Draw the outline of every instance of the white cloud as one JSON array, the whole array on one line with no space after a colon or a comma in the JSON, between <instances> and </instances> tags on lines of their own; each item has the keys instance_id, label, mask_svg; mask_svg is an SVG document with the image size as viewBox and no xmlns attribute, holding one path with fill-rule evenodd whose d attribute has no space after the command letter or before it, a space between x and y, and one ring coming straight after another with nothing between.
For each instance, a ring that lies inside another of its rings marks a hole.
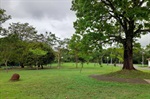
<instances>
[{"instance_id":1,"label":"white cloud","mask_svg":"<svg viewBox=\"0 0 150 99\"><path fill-rule=\"evenodd\" d=\"M8 21L4 24L6 28L7 26L8 28L9 23L14 23L18 22L25 23L27 22L28 23L34 27L36 27L36 30L38 30L38 33L45 33L47 30L47 32L51 32L55 34L57 34L55 35L61 38L66 38L71 37L71 36L74 32L75 31L73 27L73 20L75 20L75 18L73 18L67 17L61 20L53 20L47 17L45 17L40 20L35 19L23 18L19 18L21 19L17 18L17 19L13 18L13 19Z\"/></svg>"}]
</instances>

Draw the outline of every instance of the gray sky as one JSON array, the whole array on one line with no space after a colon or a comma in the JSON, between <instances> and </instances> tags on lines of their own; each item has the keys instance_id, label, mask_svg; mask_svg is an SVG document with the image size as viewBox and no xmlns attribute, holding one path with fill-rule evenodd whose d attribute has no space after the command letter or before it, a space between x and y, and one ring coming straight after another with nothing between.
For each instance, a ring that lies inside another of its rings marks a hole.
<instances>
[{"instance_id":1,"label":"gray sky","mask_svg":"<svg viewBox=\"0 0 150 99\"><path fill-rule=\"evenodd\" d=\"M62 38L69 38L74 32L73 23L76 19L76 17L73 11L70 10L71 6L71 0L0 0L0 7L3 9L5 9L7 14L10 15L11 15L12 19L7 21L6 22L6 23L2 25L7 27L10 24L8 23L17 22L23 23L27 22L31 25L33 25L39 33L45 33L46 31L54 33L59 37Z\"/></svg>"},{"instance_id":2,"label":"gray sky","mask_svg":"<svg viewBox=\"0 0 150 99\"><path fill-rule=\"evenodd\" d=\"M70 38L75 31L73 27L73 23L76 19L75 13L74 12L70 10L71 6L71 1L73 0L0 0L0 6L1 8L6 10L7 14L12 16L12 19L7 21L3 26L7 26L6 27L10 24L8 23L17 22L23 23L27 22L31 25L33 25L39 33L45 33L46 31L54 33L59 37L62 38ZM139 41L142 45L143 46L150 44L150 33L147 35L142 37Z\"/></svg>"}]
</instances>

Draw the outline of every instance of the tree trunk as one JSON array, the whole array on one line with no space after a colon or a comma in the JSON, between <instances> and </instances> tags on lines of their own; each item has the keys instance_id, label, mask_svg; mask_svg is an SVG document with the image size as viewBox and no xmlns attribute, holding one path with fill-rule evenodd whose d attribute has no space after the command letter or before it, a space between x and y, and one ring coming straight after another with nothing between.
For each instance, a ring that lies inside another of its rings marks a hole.
<instances>
[{"instance_id":1,"label":"tree trunk","mask_svg":"<svg viewBox=\"0 0 150 99\"><path fill-rule=\"evenodd\" d=\"M76 51L75 56L76 64L76 68L78 68L78 56Z\"/></svg>"},{"instance_id":2,"label":"tree trunk","mask_svg":"<svg viewBox=\"0 0 150 99\"><path fill-rule=\"evenodd\" d=\"M61 50L59 48L58 57L58 68L57 66L58 70L61 66Z\"/></svg>"},{"instance_id":3,"label":"tree trunk","mask_svg":"<svg viewBox=\"0 0 150 99\"><path fill-rule=\"evenodd\" d=\"M21 68L25 68L24 67L23 63L20 63Z\"/></svg>"},{"instance_id":4,"label":"tree trunk","mask_svg":"<svg viewBox=\"0 0 150 99\"><path fill-rule=\"evenodd\" d=\"M8 61L6 59L5 64L6 68L6 72L8 72L8 63L7 65Z\"/></svg>"},{"instance_id":5,"label":"tree trunk","mask_svg":"<svg viewBox=\"0 0 150 99\"><path fill-rule=\"evenodd\" d=\"M61 65L61 62L59 54L58 56L58 60L57 58L58 64L57 68L59 69Z\"/></svg>"},{"instance_id":6,"label":"tree trunk","mask_svg":"<svg viewBox=\"0 0 150 99\"><path fill-rule=\"evenodd\" d=\"M99 57L98 62L100 66L101 68L102 66L102 57Z\"/></svg>"},{"instance_id":7,"label":"tree trunk","mask_svg":"<svg viewBox=\"0 0 150 99\"><path fill-rule=\"evenodd\" d=\"M21 68L24 68L24 65L21 65Z\"/></svg>"},{"instance_id":8,"label":"tree trunk","mask_svg":"<svg viewBox=\"0 0 150 99\"><path fill-rule=\"evenodd\" d=\"M81 63L80 74L82 72L83 66L84 63L82 61Z\"/></svg>"},{"instance_id":9,"label":"tree trunk","mask_svg":"<svg viewBox=\"0 0 150 99\"><path fill-rule=\"evenodd\" d=\"M41 65L41 69L44 69L43 65Z\"/></svg>"},{"instance_id":10,"label":"tree trunk","mask_svg":"<svg viewBox=\"0 0 150 99\"><path fill-rule=\"evenodd\" d=\"M123 69L131 70L135 70L135 68L133 66L133 49L132 38L130 37L131 38L126 38L126 40L125 40L123 45L124 47L124 56Z\"/></svg>"}]
</instances>

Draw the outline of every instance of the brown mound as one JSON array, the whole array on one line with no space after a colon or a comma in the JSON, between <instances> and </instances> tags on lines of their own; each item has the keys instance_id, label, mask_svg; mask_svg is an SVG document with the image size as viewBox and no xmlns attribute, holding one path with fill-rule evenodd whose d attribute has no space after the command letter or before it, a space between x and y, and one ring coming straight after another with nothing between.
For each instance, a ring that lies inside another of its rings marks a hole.
<instances>
[{"instance_id":1,"label":"brown mound","mask_svg":"<svg viewBox=\"0 0 150 99\"><path fill-rule=\"evenodd\" d=\"M20 75L16 73L14 74L13 74L10 80L13 81L18 81L20 77Z\"/></svg>"},{"instance_id":2,"label":"brown mound","mask_svg":"<svg viewBox=\"0 0 150 99\"><path fill-rule=\"evenodd\" d=\"M116 82L126 83L139 84L150 84L150 80L148 79L139 79L135 78L137 79L132 78L128 79L130 78L119 78L111 77L100 75L90 75L90 77L94 78L101 81L105 81Z\"/></svg>"}]
</instances>

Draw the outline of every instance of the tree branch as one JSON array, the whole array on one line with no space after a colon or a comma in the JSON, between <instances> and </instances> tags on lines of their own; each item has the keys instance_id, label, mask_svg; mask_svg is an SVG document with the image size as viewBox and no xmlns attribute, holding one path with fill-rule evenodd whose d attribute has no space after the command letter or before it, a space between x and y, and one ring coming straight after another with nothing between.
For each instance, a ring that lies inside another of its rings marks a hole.
<instances>
[{"instance_id":1,"label":"tree branch","mask_svg":"<svg viewBox=\"0 0 150 99\"><path fill-rule=\"evenodd\" d=\"M144 30L139 30L139 32L150 32L150 29L142 29Z\"/></svg>"},{"instance_id":2,"label":"tree branch","mask_svg":"<svg viewBox=\"0 0 150 99\"><path fill-rule=\"evenodd\" d=\"M142 29L141 28L137 29L134 33L134 35L135 35L142 32L150 32L150 29Z\"/></svg>"},{"instance_id":3,"label":"tree branch","mask_svg":"<svg viewBox=\"0 0 150 99\"><path fill-rule=\"evenodd\" d=\"M119 34L119 36L112 35L108 35L109 37L113 37L115 39L111 39L109 40L114 40L118 42L123 43L124 42L124 38L123 40L122 38Z\"/></svg>"},{"instance_id":4,"label":"tree branch","mask_svg":"<svg viewBox=\"0 0 150 99\"><path fill-rule=\"evenodd\" d=\"M110 0L101 0L102 2L103 3L112 10L111 12L115 15L113 15L109 13L111 16L118 20L121 25L123 26L123 24L117 13L116 12L115 14L116 10L114 6Z\"/></svg>"},{"instance_id":5,"label":"tree branch","mask_svg":"<svg viewBox=\"0 0 150 99\"><path fill-rule=\"evenodd\" d=\"M143 4L145 0L142 0L141 3L140 1L138 6L142 6L142 4Z\"/></svg>"}]
</instances>

